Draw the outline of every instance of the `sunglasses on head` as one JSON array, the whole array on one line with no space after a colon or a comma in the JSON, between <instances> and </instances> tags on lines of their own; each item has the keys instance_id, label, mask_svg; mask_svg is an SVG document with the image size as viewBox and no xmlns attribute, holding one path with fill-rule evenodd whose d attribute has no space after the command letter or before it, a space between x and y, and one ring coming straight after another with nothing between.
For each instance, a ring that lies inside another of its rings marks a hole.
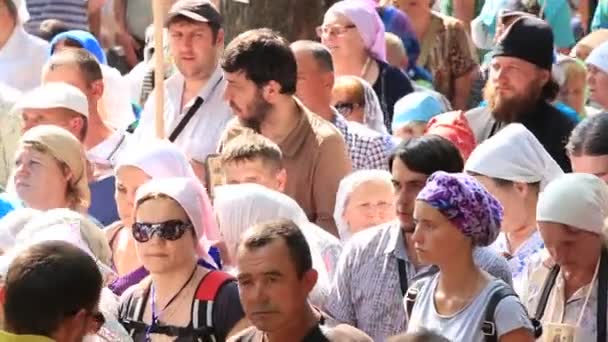
<instances>
[{"instance_id":1,"label":"sunglasses on head","mask_svg":"<svg viewBox=\"0 0 608 342\"><path fill-rule=\"evenodd\" d=\"M357 104L353 103L345 102L339 102L334 105L334 106L338 112L342 115L346 117L357 107Z\"/></svg>"},{"instance_id":2,"label":"sunglasses on head","mask_svg":"<svg viewBox=\"0 0 608 342\"><path fill-rule=\"evenodd\" d=\"M165 222L155 223L149 223L135 222L132 229L132 235L137 242L143 243L149 241L155 233L163 240L175 241L181 238L184 234L186 230L193 228L192 223L186 223L180 220L170 220Z\"/></svg>"}]
</instances>

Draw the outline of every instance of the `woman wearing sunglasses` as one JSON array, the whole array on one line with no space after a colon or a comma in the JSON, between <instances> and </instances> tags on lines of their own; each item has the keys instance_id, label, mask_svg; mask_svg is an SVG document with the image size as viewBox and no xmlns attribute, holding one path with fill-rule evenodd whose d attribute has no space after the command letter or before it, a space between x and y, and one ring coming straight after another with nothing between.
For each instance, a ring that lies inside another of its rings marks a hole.
<instances>
[{"instance_id":1,"label":"woman wearing sunglasses","mask_svg":"<svg viewBox=\"0 0 608 342\"><path fill-rule=\"evenodd\" d=\"M377 96L372 87L367 81L355 76L341 76L336 78L332 93L332 104L341 115L349 121L362 124L373 130L383 134L389 134L384 122L384 115Z\"/></svg>"},{"instance_id":2,"label":"woman wearing sunglasses","mask_svg":"<svg viewBox=\"0 0 608 342\"><path fill-rule=\"evenodd\" d=\"M317 33L323 44L330 50L334 64L336 76L352 75L360 77L372 85L379 99L384 117L384 125L389 128L392 118L394 104L402 97L413 91L413 87L408 77L400 70L386 63L386 48L384 26L372 1L357 1L346 0L337 2L326 12L322 25L317 28Z\"/></svg>"},{"instance_id":3,"label":"woman wearing sunglasses","mask_svg":"<svg viewBox=\"0 0 608 342\"><path fill-rule=\"evenodd\" d=\"M121 299L120 319L135 341L167 340L176 341L193 341L214 339L221 342L241 328L244 315L240 302L236 283L232 277L220 271L214 271L199 265L199 259L213 262L207 252L208 246L204 228L210 212L203 209L208 199L203 187L191 177L158 179L150 181L137 190L132 231L137 256L151 275L128 290Z\"/></svg>"},{"instance_id":4,"label":"woman wearing sunglasses","mask_svg":"<svg viewBox=\"0 0 608 342\"><path fill-rule=\"evenodd\" d=\"M133 212L136 192L140 186L152 179L157 179L175 177L196 177L185 155L173 144L165 141L151 140L124 154L124 159L119 160L115 170L116 182L115 198L117 205L120 221L113 224L105 231L113 254L112 261L119 277L110 287L116 294L120 295L129 287L137 283L149 274L135 254L135 242L132 236L131 227L134 221ZM212 240L220 238L216 235L216 226L212 218L208 218L205 227L206 237ZM207 203L206 207L211 213L211 204ZM220 264L218 259L217 262L210 266Z\"/></svg>"}]
</instances>

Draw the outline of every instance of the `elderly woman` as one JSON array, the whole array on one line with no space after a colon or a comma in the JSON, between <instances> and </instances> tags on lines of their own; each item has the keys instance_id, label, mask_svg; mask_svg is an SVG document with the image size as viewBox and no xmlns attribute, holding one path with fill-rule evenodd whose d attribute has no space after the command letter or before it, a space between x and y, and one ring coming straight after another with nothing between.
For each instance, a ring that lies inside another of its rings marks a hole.
<instances>
[{"instance_id":1,"label":"elderly woman","mask_svg":"<svg viewBox=\"0 0 608 342\"><path fill-rule=\"evenodd\" d=\"M344 178L340 183L336 198L336 204L334 214L334 218L336 222L340 238L344 242L348 240L353 235L365 229L389 222L396 218L395 203L394 205L395 198L391 175L389 172L381 170L361 170L353 173Z\"/></svg>"},{"instance_id":2,"label":"elderly woman","mask_svg":"<svg viewBox=\"0 0 608 342\"><path fill-rule=\"evenodd\" d=\"M135 341L165 340L178 341L224 341L243 324L242 319L244 315L240 302L236 283L232 277L224 272L212 270L199 265L198 260L203 259L211 262L206 246L205 227L212 218L207 210L203 209L208 200L204 187L192 177L155 179L143 185L137 191L132 232L138 257L151 275L124 293L121 299L120 319Z\"/></svg>"},{"instance_id":3,"label":"elderly woman","mask_svg":"<svg viewBox=\"0 0 608 342\"><path fill-rule=\"evenodd\" d=\"M585 61L588 69L587 82L590 93L590 100L594 101L601 109L603 111L608 110L608 42L604 42L592 51L591 52Z\"/></svg>"},{"instance_id":4,"label":"elderly woman","mask_svg":"<svg viewBox=\"0 0 608 342\"><path fill-rule=\"evenodd\" d=\"M234 260L237 244L242 233L251 226L266 221L281 218L291 219L301 228L313 254L313 265L319 274L319 279L311 296L311 301L318 306L322 306L329 291L329 284L341 250L341 245L335 237L319 227L309 222L303 211L294 200L283 194L256 184L225 185L217 189L217 196L214 203L222 238L227 247L228 258ZM233 267L239 266L232 263Z\"/></svg>"},{"instance_id":5,"label":"elderly woman","mask_svg":"<svg viewBox=\"0 0 608 342\"><path fill-rule=\"evenodd\" d=\"M501 232L496 242L492 244L492 248L506 257L512 273L514 288L517 293L521 295L525 289L525 280L528 273L528 266L540 253L544 245L537 228L536 215L536 207L539 195L548 183L563 174L561 169L539 142L522 124L510 124L494 136L484 142L475 149L465 165L465 171L474 176L494 196L498 199L504 210L504 215L501 227Z\"/></svg>"},{"instance_id":6,"label":"elderly woman","mask_svg":"<svg viewBox=\"0 0 608 342\"><path fill-rule=\"evenodd\" d=\"M136 284L149 274L142 266L135 253L135 242L132 236L133 212L136 190L150 179L177 177L188 177L196 179L193 171L185 155L174 145L165 141L152 140L146 143L144 148L137 147L126 153L123 159L119 160L115 171L116 179L116 190L115 194L119 215L121 220L110 226L107 230L108 241L113 252L113 264L120 277L111 287L115 293L120 294L130 286ZM207 238L214 241L219 238L216 226L211 215L205 215L207 222L204 227ZM211 204L208 199L204 202L206 211L212 212Z\"/></svg>"},{"instance_id":7,"label":"elderly woman","mask_svg":"<svg viewBox=\"0 0 608 342\"><path fill-rule=\"evenodd\" d=\"M550 183L540 195L537 208L537 218L540 232L548 252L537 264L530 275L524 302L528 309L541 319L545 336L554 342L554 336L562 336L561 341L587 341L591 342L607 340L606 319L608 284L608 250L601 232L605 219L608 214L608 187L600 178L587 174L573 173L564 175Z\"/></svg>"},{"instance_id":8,"label":"elderly woman","mask_svg":"<svg viewBox=\"0 0 608 342\"><path fill-rule=\"evenodd\" d=\"M329 8L324 17L322 26L318 28L318 34L323 44L329 48L332 55L336 76L343 76L348 75L361 77L371 84L379 99L384 116L386 128L390 126L394 105L398 99L413 91L412 84L406 75L400 70L386 63L384 28L383 24L372 2L364 0L344 0L336 3Z\"/></svg>"},{"instance_id":9,"label":"elderly woman","mask_svg":"<svg viewBox=\"0 0 608 342\"><path fill-rule=\"evenodd\" d=\"M440 171L431 175L422 191L418 194L413 215L416 225L412 239L417 256L422 263L438 265L439 272L414 284L407 294L409 314L408 332L415 332L424 329L434 330L452 341L484 341L487 336L483 328L486 316L486 308L493 299L503 291L512 291L510 287L502 281L493 277L475 265L473 258L473 250L475 246L487 246L495 240L498 234L502 216L502 209L499 202L486 191L482 185L470 176L463 174L450 174ZM516 296L509 295L501 298L495 306L492 323L495 329L488 333L501 342L534 342L531 324L525 310Z\"/></svg>"},{"instance_id":10,"label":"elderly woman","mask_svg":"<svg viewBox=\"0 0 608 342\"><path fill-rule=\"evenodd\" d=\"M477 58L467 33L463 24L460 20L432 11L432 0L392 0L394 6L405 12L411 20L415 32L420 41L421 49L418 64L426 68L431 72L436 90L445 95L451 102L454 109L462 110L467 109L467 105L472 86L473 78L476 72Z\"/></svg>"},{"instance_id":11,"label":"elderly woman","mask_svg":"<svg viewBox=\"0 0 608 342\"><path fill-rule=\"evenodd\" d=\"M559 85L560 89L557 100L559 101L556 105L559 109L564 110L564 105L570 108L576 112L576 121L578 122L580 117L584 117L586 113L585 105L587 100L587 70L583 62L577 59L571 57L560 55L553 67L552 73L554 78Z\"/></svg>"},{"instance_id":12,"label":"elderly woman","mask_svg":"<svg viewBox=\"0 0 608 342\"><path fill-rule=\"evenodd\" d=\"M82 145L76 137L66 130L57 126L44 125L33 128L24 133L19 143L15 159L15 166L10 187L14 189L14 193L1 195L5 199L10 199L18 206L23 206L40 210L47 210L57 208L68 208L81 213L86 213L90 202L90 194L88 186L86 169L87 165Z\"/></svg>"},{"instance_id":13,"label":"elderly woman","mask_svg":"<svg viewBox=\"0 0 608 342\"><path fill-rule=\"evenodd\" d=\"M572 132L566 147L574 172L594 174L608 183L608 116L604 115L599 115L586 118L577 125Z\"/></svg>"},{"instance_id":14,"label":"elderly woman","mask_svg":"<svg viewBox=\"0 0 608 342\"><path fill-rule=\"evenodd\" d=\"M16 235L8 253L0 259L0 274L5 275L12 258L25 248L39 242L53 240L66 241L78 247L95 259L105 280L104 285L113 277L113 272L108 265L111 259L111 253L103 232L92 222L83 215L67 209L55 209L45 212L30 212L29 219L21 225L21 229ZM118 298L108 289L104 287L101 294L100 307L103 317L102 325L95 335L91 334L84 338L84 342L97 342L108 341L127 342L132 340L118 321Z\"/></svg>"},{"instance_id":15,"label":"elderly woman","mask_svg":"<svg viewBox=\"0 0 608 342\"><path fill-rule=\"evenodd\" d=\"M371 129L384 134L388 134L383 113L377 96L372 88L367 81L355 76L341 76L336 79L334 85L332 92L332 106L349 121L355 122L365 125Z\"/></svg>"}]
</instances>

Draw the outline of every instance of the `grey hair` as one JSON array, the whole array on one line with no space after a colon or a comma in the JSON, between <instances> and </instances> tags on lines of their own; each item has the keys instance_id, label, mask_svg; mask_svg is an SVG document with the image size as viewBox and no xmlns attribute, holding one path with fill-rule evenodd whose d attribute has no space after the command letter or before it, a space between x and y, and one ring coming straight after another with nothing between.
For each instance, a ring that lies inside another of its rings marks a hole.
<instances>
[{"instance_id":1,"label":"grey hair","mask_svg":"<svg viewBox=\"0 0 608 342\"><path fill-rule=\"evenodd\" d=\"M307 40L300 40L291 44L291 48L294 52L299 51L305 51L311 53L317 64L322 71L329 72L333 72L334 70L333 60L332 59L331 54L327 47L322 44L318 42Z\"/></svg>"}]
</instances>

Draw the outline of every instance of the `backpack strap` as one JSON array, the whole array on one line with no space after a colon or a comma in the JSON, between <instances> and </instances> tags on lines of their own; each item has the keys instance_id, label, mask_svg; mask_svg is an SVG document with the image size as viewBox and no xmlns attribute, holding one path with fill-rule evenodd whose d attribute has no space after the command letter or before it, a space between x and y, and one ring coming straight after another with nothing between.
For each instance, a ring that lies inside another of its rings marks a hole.
<instances>
[{"instance_id":1,"label":"backpack strap","mask_svg":"<svg viewBox=\"0 0 608 342\"><path fill-rule=\"evenodd\" d=\"M548 300L550 294L555 284L557 277L559 273L560 269L559 265L555 264L552 268L543 285L540 298L536 308L536 311L533 318L540 322L542 319Z\"/></svg>"},{"instance_id":2,"label":"backpack strap","mask_svg":"<svg viewBox=\"0 0 608 342\"><path fill-rule=\"evenodd\" d=\"M210 270L203 278L198 286L192 307L192 317L191 324L193 329L198 330L202 330L210 332L210 340L214 342L218 340L213 332L214 328L213 316L214 304L215 299L221 288L226 284L234 280L234 277L227 273L222 271Z\"/></svg>"},{"instance_id":3,"label":"backpack strap","mask_svg":"<svg viewBox=\"0 0 608 342\"><path fill-rule=\"evenodd\" d=\"M495 312L497 307L501 300L507 297L512 296L518 297L517 295L510 287L506 286L502 286L493 292L491 296L485 309L484 320L481 328L482 332L485 337L485 342L498 342L498 338L495 321Z\"/></svg>"},{"instance_id":4,"label":"backpack strap","mask_svg":"<svg viewBox=\"0 0 608 342\"><path fill-rule=\"evenodd\" d=\"M147 326L143 321L144 310L144 306L148 299L149 295L149 288L145 289L138 289L130 293L126 299L126 305L120 308L120 315L119 315L121 323L132 337L139 332L144 331Z\"/></svg>"},{"instance_id":5,"label":"backpack strap","mask_svg":"<svg viewBox=\"0 0 608 342\"><path fill-rule=\"evenodd\" d=\"M417 281L409 288L408 289L405 295L405 303L408 320L411 315L417 297L422 288L428 279L429 278L424 278Z\"/></svg>"},{"instance_id":6,"label":"backpack strap","mask_svg":"<svg viewBox=\"0 0 608 342\"><path fill-rule=\"evenodd\" d=\"M608 248L602 248L600 260L598 279L598 287L597 294L598 298L597 303L597 341L604 341L608 340L607 321L608 292Z\"/></svg>"}]
</instances>

